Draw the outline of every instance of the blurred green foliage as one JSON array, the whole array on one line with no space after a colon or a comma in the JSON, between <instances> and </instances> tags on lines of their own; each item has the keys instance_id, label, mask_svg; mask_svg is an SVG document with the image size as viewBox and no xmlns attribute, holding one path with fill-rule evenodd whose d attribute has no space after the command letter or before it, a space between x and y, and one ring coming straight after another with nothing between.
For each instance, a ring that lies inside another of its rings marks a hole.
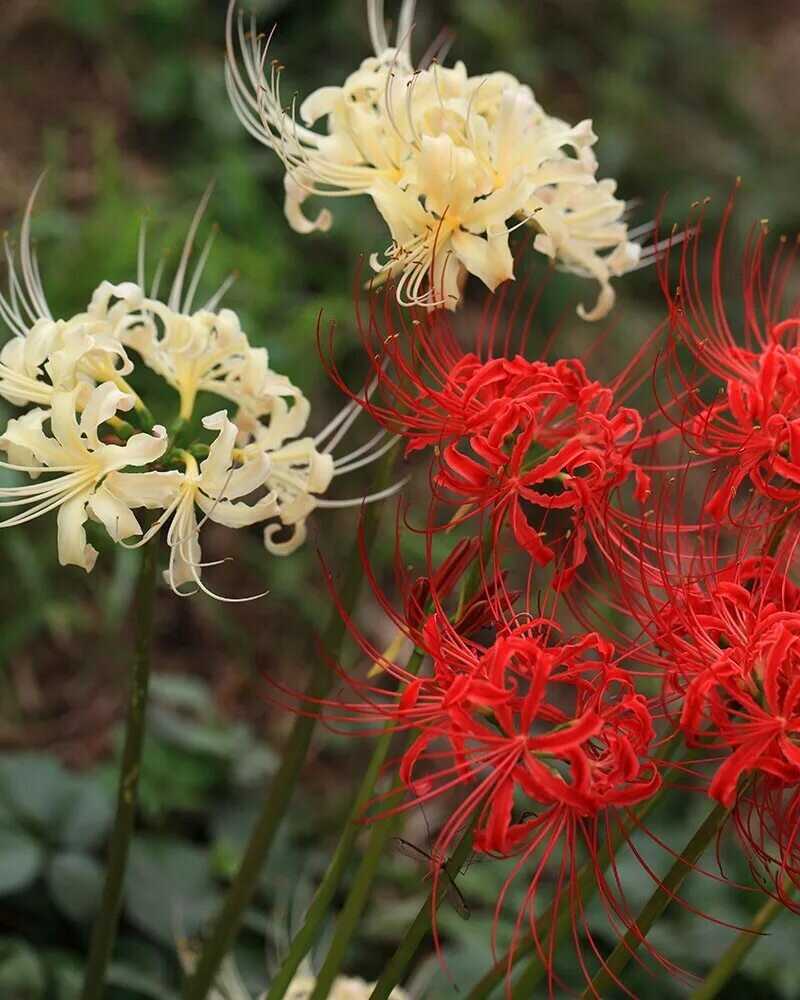
<instances>
[{"instance_id":1,"label":"blurred green foliage","mask_svg":"<svg viewBox=\"0 0 800 1000\"><path fill-rule=\"evenodd\" d=\"M319 427L340 404L317 357L317 317L337 322L336 359L355 385L363 376L351 306L360 255L387 242L381 223L365 201L339 200L332 234L299 237L283 221L280 164L246 135L228 106L222 75L224 0L5 0L0 37L0 161L4 178L0 209L11 227L42 167L49 170L35 222L48 297L55 312L79 311L99 281L133 278L140 219L150 219L151 262L168 246L174 258L194 206L210 180L217 182L209 217L221 227L206 274L209 289L238 273L227 302L241 313L248 334L312 398ZM570 120L594 117L602 173L617 177L625 197L640 199L639 219L652 218L667 193L666 219L684 220L692 202L710 195L709 216L717 218L737 175L744 177L736 228L740 236L753 219L768 217L778 232L800 229L795 172L800 153L796 9L777 0L766 6L720 0L444 0L420 5L416 28L419 52L444 24L456 34L451 57L464 59L472 73L503 67L531 84L547 110ZM156 681L142 784L141 832L135 843L113 983L114 998L175 996L177 939L200 928L237 861L287 720L280 711L257 710L263 670L300 680L329 605L318 569L316 545L335 569L352 546L356 514L332 512L305 550L289 560L267 560L256 533L236 540L236 570L221 568L219 577L243 594L270 588L267 600L231 609L165 596L159 607ZM0 762L0 995L15 1000L65 1000L77 996L81 959L96 901L113 793L112 722L125 680L126 656L120 636L136 573L137 554L106 545L92 577L57 567L52 523L0 533L4 573L0 579L0 662L6 755ZM238 957L254 990L268 975L263 956L278 957L325 865L348 799L359 750L323 733L308 780L264 878ZM285 96L341 80L369 51L362 0L251 2L266 29L278 22L273 52L285 65ZM448 996L483 970L488 962L488 928L503 872L487 864L472 866L463 883L474 914L468 923L445 913L447 973L427 957L413 975L419 995ZM347 968L375 976L423 891L420 871L392 855ZM791 920L785 918L752 954L724 996L794 997L800 994L800 968ZM653 939L672 959L702 974L733 932L677 909L658 927ZM609 354L625 354L661 316L656 276L643 272L622 281ZM695 902L724 923L743 922L759 901L703 879ZM577 279L561 277L549 285L542 304L543 325L566 311L584 291ZM663 835L677 843L694 818L688 805L661 817ZM624 881L634 904L649 890L633 864ZM570 335L577 350L597 333L574 321ZM661 976L658 996L686 995L681 982ZM653 996L655 981L639 972L631 988ZM386 520L382 557L389 564L394 542Z\"/></svg>"}]
</instances>

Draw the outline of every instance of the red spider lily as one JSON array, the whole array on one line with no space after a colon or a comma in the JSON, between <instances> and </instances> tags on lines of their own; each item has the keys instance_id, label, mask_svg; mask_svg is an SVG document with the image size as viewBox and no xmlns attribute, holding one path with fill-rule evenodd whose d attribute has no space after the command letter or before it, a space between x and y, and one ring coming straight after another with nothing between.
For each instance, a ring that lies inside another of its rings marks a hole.
<instances>
[{"instance_id":1,"label":"red spider lily","mask_svg":"<svg viewBox=\"0 0 800 1000\"><path fill-rule=\"evenodd\" d=\"M800 613L775 610L752 623L754 631L729 648L724 642L716 659L697 672L689 684L684 697L681 724L690 745L711 745L729 751L710 782L709 793L728 807L734 803L741 777L754 773L770 774L789 785L800 782L800 655L796 650L800 636ZM730 614L742 613L741 625L748 625L750 595L734 593L732 589L722 598ZM716 623L708 622L707 635L715 629ZM715 639L719 643L728 636L721 632Z\"/></svg>"},{"instance_id":2,"label":"red spider lily","mask_svg":"<svg viewBox=\"0 0 800 1000\"><path fill-rule=\"evenodd\" d=\"M772 532L772 544L783 556L746 555L750 540L744 532L738 540L739 551L726 558L715 549L720 539L712 533L699 538L692 558L681 559L679 550L665 553L658 581L652 571L641 571L638 597L644 596L644 602L630 601L629 608L648 634L650 649L641 642L638 657L663 673L663 701L688 747L704 751L696 762L678 765L680 770L695 777L710 796L732 810L732 819L752 868L761 881L767 876L787 903L786 879L800 883L800 591L787 574L796 539L787 547L778 543ZM756 543L763 542L765 532L754 532Z\"/></svg>"},{"instance_id":3,"label":"red spider lily","mask_svg":"<svg viewBox=\"0 0 800 1000\"><path fill-rule=\"evenodd\" d=\"M500 334L499 303L486 310L476 333L477 351L463 352L447 315L420 313L409 322L395 314L393 302L379 313L372 299L368 323L360 322L374 368L377 390L370 399L354 395L382 425L407 439L406 454L432 447L436 458L432 477L435 497L456 506L456 513L439 530L477 515L488 518L495 542L506 523L516 543L541 567L558 558L554 588L566 588L585 559L588 533L603 534L609 530L610 496L630 480L637 500L644 502L649 494L649 477L635 459L635 453L652 446L653 438L643 434L643 420L636 410L619 404L618 394L651 345L649 340L628 369L608 386L590 378L580 358L530 361L511 350L518 300L504 333ZM531 319L530 313L517 338L525 344ZM568 528L559 527L558 511L566 513ZM346 391L344 380L334 371L334 376ZM493 355L499 340L503 354Z\"/></svg>"},{"instance_id":4,"label":"red spider lily","mask_svg":"<svg viewBox=\"0 0 800 1000\"><path fill-rule=\"evenodd\" d=\"M698 263L702 224L687 230L681 248L677 286L671 286L668 254L661 264L662 285L669 307L673 341L669 352L679 384L671 383L671 400L678 396L687 402L679 422L690 449L713 462L716 488L710 494L706 510L719 521L728 516L744 482L777 508L773 516L800 505L800 303L787 297L785 288L793 271L797 247L782 240L770 260L767 253L768 229L762 224L755 228L747 243L742 264L743 279L742 300L743 319L734 322L725 303L724 271L724 243L734 203L730 198L716 239L712 271L710 305L706 304ZM700 385L722 381L718 396L710 401L702 399ZM690 350L691 371L678 350L683 346Z\"/></svg>"},{"instance_id":5,"label":"red spider lily","mask_svg":"<svg viewBox=\"0 0 800 1000\"><path fill-rule=\"evenodd\" d=\"M745 847L752 872L765 890L795 912L800 912L800 904L793 895L793 890L800 887L800 787L796 781L792 784L769 774L763 774L743 788L738 796L732 819L740 841Z\"/></svg>"},{"instance_id":6,"label":"red spider lily","mask_svg":"<svg viewBox=\"0 0 800 1000\"><path fill-rule=\"evenodd\" d=\"M559 590L569 584L586 556L587 524L604 524L610 494L633 474L636 498L643 502L649 494L649 477L633 462L632 453L641 435L641 417L633 409L623 408L611 414L611 393L587 379L586 391L574 401L552 389L538 407L534 404L521 414L527 404L510 394L507 400L507 420L496 422L488 432L467 435L464 442L445 445L435 483L461 504L462 516L489 510L495 540L507 519L516 542L540 565L547 565L556 556L553 548L544 539L545 516L548 511L567 510L571 513L570 553L565 555L553 585ZM549 418L548 411L569 408L571 412L560 420ZM529 507L539 508L538 530L530 522ZM518 357L505 365L521 368L529 363Z\"/></svg>"},{"instance_id":7,"label":"red spider lily","mask_svg":"<svg viewBox=\"0 0 800 1000\"><path fill-rule=\"evenodd\" d=\"M404 784L415 794L438 794L441 754L437 749L435 774L418 779L418 769L432 743L444 738L452 755L452 769L445 768L444 780L448 786L453 774L470 781L480 777L487 761L510 782L542 806L564 804L586 816L604 805L629 803L650 794L657 776L650 770L645 792L639 784L641 766L639 759L654 735L646 701L635 692L629 676L609 663L612 651L598 635L587 635L573 642L548 645L545 635L554 628L552 622L540 621L511 628L487 647L463 640L439 614L430 617L424 629L424 649L431 659L431 673L408 683L399 700L396 717L403 724L423 716L424 729L405 753L400 773ZM519 832L510 827L510 805L497 811L494 790L485 820L477 828L476 843L505 855Z\"/></svg>"},{"instance_id":8,"label":"red spider lily","mask_svg":"<svg viewBox=\"0 0 800 1000\"><path fill-rule=\"evenodd\" d=\"M709 746L725 754L713 773L708 794L734 810L734 822L757 877L769 876L783 900L794 907L784 889L788 880L800 886L800 612L795 588L783 591L791 600L777 603L764 599L758 615L752 613L752 600L731 590L725 597L732 615L740 614L738 625L747 631L726 648L721 631L716 640L722 648L716 661L696 673L686 691L680 723L690 745ZM708 633L713 634L714 625L709 622Z\"/></svg>"},{"instance_id":9,"label":"red spider lily","mask_svg":"<svg viewBox=\"0 0 800 1000\"><path fill-rule=\"evenodd\" d=\"M377 659L396 684L395 690L347 678L358 699L326 701L328 723L360 723L373 733L382 724L409 735L408 745L395 765L405 801L397 805L397 787L372 803L372 820L455 795L459 799L433 845L432 858L447 858L461 832L473 821L475 851L514 860L514 868L497 905L498 922L511 882L528 868L530 877L515 935L516 946L524 923L529 923L535 946L551 970L550 992L557 981L551 943L544 944L535 917L540 891L549 886L546 875L553 867L559 873L554 908L570 907L577 941L584 939L599 962L602 954L585 922L582 902L575 899L575 880L582 857L595 858L602 846L611 844L635 806L656 794L661 782L658 766L651 756L655 733L648 699L636 692L632 675L623 669L613 647L595 632L565 640L552 619L525 616L492 622L491 637L486 643L464 635L445 615L434 594L435 610L414 635L425 666L417 673L384 658L356 629L352 631L370 659ZM631 925L620 889L598 869L598 884L611 929L623 934ZM591 977L586 961L580 958L588 982ZM441 873L432 869L434 884Z\"/></svg>"},{"instance_id":10,"label":"red spider lily","mask_svg":"<svg viewBox=\"0 0 800 1000\"><path fill-rule=\"evenodd\" d=\"M774 615L800 613L800 591L779 569L775 559L765 556L734 558L711 573L711 560L698 560L697 567L704 567L699 575L688 575L681 580L662 578L665 590L652 601L659 604L653 618L654 643L661 651L667 689L683 698L681 723L688 738L693 739L697 732L696 695L709 678L722 677L740 661L745 672L753 668L753 644ZM686 708L689 700L693 707Z\"/></svg>"}]
</instances>

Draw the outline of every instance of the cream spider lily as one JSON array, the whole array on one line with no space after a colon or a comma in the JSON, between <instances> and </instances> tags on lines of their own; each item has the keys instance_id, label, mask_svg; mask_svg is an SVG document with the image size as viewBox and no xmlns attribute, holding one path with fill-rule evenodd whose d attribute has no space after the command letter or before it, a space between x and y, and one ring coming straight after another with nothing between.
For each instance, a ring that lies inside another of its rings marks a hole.
<instances>
[{"instance_id":1,"label":"cream spider lily","mask_svg":"<svg viewBox=\"0 0 800 1000\"><path fill-rule=\"evenodd\" d=\"M167 299L158 297L164 268L160 264L148 290L146 282L146 231L141 232L136 283L102 281L85 312L67 321L54 320L46 301L30 239L31 196L21 234L20 273L8 246L9 292L0 299L0 314L15 335L0 354L0 393L19 405L38 404L9 422L0 439L8 460L0 465L43 481L0 489L0 507L21 508L0 524L13 527L57 509L59 561L92 570L98 553L86 540L85 523L89 517L102 523L113 541L141 546L165 526L171 559L165 577L176 594L201 591L217 597L202 581L203 562L199 534L208 519L235 529L263 522L264 545L273 555L292 553L306 538L306 519L318 507L354 506L391 495L401 484L370 496L339 500L325 496L335 478L376 460L394 444L381 430L365 443L336 458L333 453L362 410L352 401L317 437L303 436L312 407L289 378L270 369L266 349L252 347L235 312L218 306L230 283L230 278L197 311L193 307L213 241L213 231L192 265L196 237L211 191L207 189L193 218ZM152 422L149 409L129 385L142 361L177 392L179 404L169 432ZM230 406L200 418L203 429L215 435L213 442L192 438L200 392L213 394ZM142 509L156 511L155 519L145 533L133 512Z\"/></svg>"},{"instance_id":2,"label":"cream spider lily","mask_svg":"<svg viewBox=\"0 0 800 1000\"><path fill-rule=\"evenodd\" d=\"M588 120L573 126L545 113L529 88L504 71L471 77L462 62L445 68L431 51L416 69L410 58L414 0L403 0L394 45L387 39L381 0L368 0L367 13L374 53L340 86L324 86L286 112L280 94L281 66L266 61L270 38L263 39L231 2L228 13L226 77L231 103L248 132L279 156L285 168L285 214L290 225L301 234L330 228L333 216L324 207L314 219L303 215L302 204L311 195L329 198L369 195L390 229L391 243L369 258L380 279L393 278L400 304L455 308L461 300L467 274L474 274L491 290L515 274L508 236L517 226L530 225L541 235L533 245L562 268L600 281L601 293L595 307L578 309L582 317L597 320L608 313L615 299L609 280L640 263L641 247L628 238L624 202L610 197L614 182L597 182L597 163L592 148L597 139ZM311 127L325 118L326 132Z\"/></svg>"},{"instance_id":3,"label":"cream spider lily","mask_svg":"<svg viewBox=\"0 0 800 1000\"><path fill-rule=\"evenodd\" d=\"M125 345L138 353L144 362L178 392L180 399L180 418L188 421L193 413L198 392L209 392L233 402L255 419L268 414L276 398L285 396L300 401L303 395L288 379L270 369L266 348L252 348L235 312L229 309L219 309L219 303L232 282L230 278L198 309L194 311L194 303L215 235L214 229L203 246L190 276L189 269L196 236L212 191L211 185L203 196L191 222L174 280L165 302L157 297L163 272L160 265L156 272L150 293L142 295L137 313L127 324L124 336ZM139 288L146 289L146 229L141 227L137 279Z\"/></svg>"},{"instance_id":4,"label":"cream spider lily","mask_svg":"<svg viewBox=\"0 0 800 1000\"><path fill-rule=\"evenodd\" d=\"M86 540L85 523L89 517L101 522L114 541L141 534L141 529L130 509L108 490L107 483L110 475L123 468L147 466L162 457L167 447L167 432L162 426L154 426L152 434L143 433L133 434L123 443L105 443L98 435L98 429L120 411L131 410L135 401L111 383L104 383L90 392L79 415L76 406L82 389L52 393L50 411L38 408L10 420L0 440L0 448L8 454L10 461L0 463L4 468L28 473L32 477L50 473L54 476L37 483L0 488L0 507L23 508L20 512L0 521L0 527L13 527L58 510L58 552L60 565L76 565L90 572L98 553Z\"/></svg>"},{"instance_id":5,"label":"cream spider lily","mask_svg":"<svg viewBox=\"0 0 800 1000\"><path fill-rule=\"evenodd\" d=\"M269 492L249 502L245 500L266 484L270 468L269 458L263 453L255 454L242 464L235 464L234 451L237 429L223 410L203 418L204 428L218 433L208 450L208 455L200 464L189 451L181 451L184 470L152 471L139 473L117 472L108 480L108 491L120 503L129 508L143 508L162 511L138 544L144 544L169 521L167 540L170 550L169 566L164 575L172 590L181 597L200 590L216 598L228 601L241 599L221 598L203 584L201 576L203 567L219 563L203 563L199 537L202 526L208 520L233 528L241 528L274 516L277 511L275 495ZM186 584L192 585L192 591L180 590ZM198 521L198 508L204 517Z\"/></svg>"},{"instance_id":6,"label":"cream spider lily","mask_svg":"<svg viewBox=\"0 0 800 1000\"><path fill-rule=\"evenodd\" d=\"M8 275L6 295L0 294L0 319L13 336L0 350L0 395L19 407L31 404L50 406L54 394L79 387L78 402L80 408L94 385L111 381L138 404L139 400L125 379L134 368L122 342L123 331L130 320L130 310L138 305L142 297L138 288L131 284L114 286L106 281L96 290L86 311L66 319L54 318L44 292L37 258L31 243L31 220L34 203L41 183L40 178L29 199L22 221L18 265L7 237L3 242Z\"/></svg>"}]
</instances>

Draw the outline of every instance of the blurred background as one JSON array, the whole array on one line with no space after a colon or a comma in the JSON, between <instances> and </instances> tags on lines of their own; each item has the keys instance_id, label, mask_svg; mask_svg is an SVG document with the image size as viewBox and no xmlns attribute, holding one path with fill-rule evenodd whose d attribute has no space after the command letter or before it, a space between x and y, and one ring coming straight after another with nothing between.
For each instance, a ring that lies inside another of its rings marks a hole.
<instances>
[{"instance_id":1,"label":"blurred background","mask_svg":"<svg viewBox=\"0 0 800 1000\"><path fill-rule=\"evenodd\" d=\"M359 254L386 244L384 226L365 200L337 200L333 234L301 237L283 221L281 164L246 135L229 107L222 75L225 0L3 0L0 43L0 219L13 232L37 175L49 169L34 220L45 286L54 315L79 312L99 282L134 277L138 223L150 219L151 247L178 250L194 207L211 178L217 183L208 217L221 227L207 271L210 290L234 270L240 276L227 298L254 344L268 346L272 366L298 383L313 402L312 432L342 404L318 360L315 335L318 314L337 324L336 359L356 386L366 371L354 331L352 297ZM531 85L546 110L570 121L594 118L602 175L617 177L623 197L637 200L636 221L651 219L666 194L666 220L683 221L693 200L711 197L709 215L717 217L738 175L744 178L735 227L740 236L754 219L768 218L776 233L800 230L797 166L800 161L800 11L791 0L612 0L439 0L419 5L417 55L444 25L455 33L450 59L464 59L472 75L502 67ZM302 685L329 609L317 552L338 572L356 534L356 512L325 512L312 520L308 545L288 560L267 557L256 532L207 531L207 556L236 559L208 573L215 590L235 597L270 589L257 603L222 606L202 596L181 600L164 590L158 603L154 694L141 791L141 817L133 851L111 997L176 998L178 937L196 932L214 909L238 858L291 718L267 706L261 680L265 671ZM57 565L54 519L0 533L0 750L0 998L12 1000L66 1000L77 996L82 960L100 888L102 851L110 822L128 663L128 617L138 554L94 540L102 553L92 576ZM236 960L253 992L263 989L327 864L364 746L319 732L303 784L247 919ZM362 0L263 0L250 3L267 31L277 21L274 54L285 66L284 95L343 80L370 51ZM488 964L488 929L503 870L487 863L473 866L462 882L473 919L443 914L449 980L429 952L422 955L409 984L417 997L446 997L473 981ZM425 892L421 868L390 852L361 933L348 954L347 971L374 979ZM796 927L785 917L757 947L724 996L800 997ZM619 298L600 372L652 329L662 314L656 275L645 270L617 283ZM672 960L702 974L732 934L676 908L653 935ZM723 922L744 922L757 902L703 879L696 902ZM548 284L540 312L543 327L594 291L566 275ZM632 986L641 996L685 996L680 982L633 973ZM697 815L691 802L659 820L666 835L680 840ZM569 319L566 348L576 350L599 332ZM377 636L391 635L367 596L359 617ZM389 567L393 545L388 514L377 565ZM631 906L650 890L632 868ZM411 816L408 833L425 842L424 824ZM355 477L338 494L357 495L365 482Z\"/></svg>"}]
</instances>

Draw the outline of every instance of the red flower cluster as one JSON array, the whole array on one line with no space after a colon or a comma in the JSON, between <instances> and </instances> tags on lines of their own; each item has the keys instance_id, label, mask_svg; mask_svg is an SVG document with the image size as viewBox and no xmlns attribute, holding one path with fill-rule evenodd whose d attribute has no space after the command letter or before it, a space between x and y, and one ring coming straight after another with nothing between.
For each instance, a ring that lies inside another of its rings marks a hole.
<instances>
[{"instance_id":1,"label":"red flower cluster","mask_svg":"<svg viewBox=\"0 0 800 1000\"><path fill-rule=\"evenodd\" d=\"M722 274L724 241L733 203L729 201L716 243L712 281L712 309L706 307L696 264L700 232L690 233L682 246L678 287L671 293L667 266L664 270L663 286L668 300L673 336L671 353L678 370L682 391L673 395L688 402L680 423L687 442L696 453L714 461L714 479L718 481L708 501L706 510L719 522L730 515L743 483L748 480L757 495L773 503L780 513L800 506L800 317L794 303L788 316L784 314L785 289L796 249L788 250L785 240L764 274L767 230L761 226L749 242L743 263L744 276L741 337L734 334L737 325L727 315ZM717 397L704 402L701 389L721 381ZM688 348L692 370L680 358L680 348Z\"/></svg>"},{"instance_id":2,"label":"red flower cluster","mask_svg":"<svg viewBox=\"0 0 800 1000\"><path fill-rule=\"evenodd\" d=\"M553 586L559 591L570 584L586 557L587 535L591 530L604 536L609 530L610 496L630 480L636 500L644 502L649 495L649 476L635 460L635 453L651 443L642 433L643 421L637 410L619 405L614 396L619 384L608 386L590 378L579 358L529 361L519 353L483 359L475 352L465 353L458 344L446 315L422 313L402 335L379 336L382 353L372 351L378 390L368 401L356 396L380 423L406 439L406 455L431 447L436 455L432 476L435 497L457 508L443 527L448 529L473 517L488 518L495 547L504 524L509 524L514 541L540 567L557 560ZM375 338L375 315L366 336ZM560 510L567 514L567 524L557 518Z\"/></svg>"},{"instance_id":3,"label":"red flower cluster","mask_svg":"<svg viewBox=\"0 0 800 1000\"><path fill-rule=\"evenodd\" d=\"M730 564L705 583L690 581L684 593L675 592L656 618L657 638L665 664L665 691L680 704L679 726L689 747L701 747L719 752L708 793L729 807L734 804L741 777L755 773L768 773L792 785L800 782L800 591L778 571L774 558L758 557Z\"/></svg>"},{"instance_id":4,"label":"red flower cluster","mask_svg":"<svg viewBox=\"0 0 800 1000\"><path fill-rule=\"evenodd\" d=\"M796 300L786 314L784 293L794 256L783 241L769 264L765 257L767 232L759 226L749 244L744 259L743 330L736 338L723 301L723 239L732 207L729 203L716 244L710 308L706 306L696 264L700 226L687 233L680 255L680 279L674 294L669 292L667 264L662 273L670 307L671 337L666 356L682 380L662 409L680 428L688 451L678 483L671 477L672 512L639 529L638 565L631 566L631 551L621 553L617 568L625 605L649 635L652 645L643 658L662 675L662 701L688 749L705 751L693 769L711 798L728 807L760 884L769 879L789 906L786 885L800 882L800 590L794 582L800 488L800 320ZM717 383L718 393L709 403L701 397ZM664 489L659 510L670 508ZM702 511L694 524L689 510Z\"/></svg>"},{"instance_id":5,"label":"red flower cluster","mask_svg":"<svg viewBox=\"0 0 800 1000\"><path fill-rule=\"evenodd\" d=\"M481 362L473 355L461 359L447 378L440 404L446 430L448 409L461 408L474 411L460 434L441 434L441 465L434 482L459 504L462 517L489 510L495 540L507 518L517 544L539 565L546 565L555 558L554 548L547 541L546 512L564 510L570 513L570 555L564 554L554 584L557 590L569 584L585 558L587 525L603 523L609 495L633 474L637 500L647 499L650 479L631 459L641 435L642 419L632 408L614 408L612 391L589 379L582 364L573 358L551 365L518 357ZM432 409L430 396L423 387L417 402L422 410ZM409 451L422 446L425 440L415 436L409 441ZM540 515L533 525L525 507L536 508Z\"/></svg>"},{"instance_id":6,"label":"red flower cluster","mask_svg":"<svg viewBox=\"0 0 800 1000\"><path fill-rule=\"evenodd\" d=\"M528 883L516 923L508 969L524 926L555 990L555 919L540 929L542 889L549 887L553 913L568 906L578 967L588 981L607 954L585 919L578 867L588 861L611 934L635 934L614 860L620 844L655 878L635 840L647 836L642 814L675 776L694 776L689 786L728 809L761 885L766 871L782 899L789 879L800 885L800 590L792 581L800 506L800 314L781 307L791 255L781 251L764 275L765 234L760 229L747 248L743 335L736 337L723 305L722 246L730 205L716 247L710 308L705 305L697 263L701 226L689 227L681 244L678 289L672 290L668 254L660 273L669 308L667 335L653 367L648 359L663 330L644 343L620 377L603 383L588 375L585 359L529 360L524 355L532 318L515 339L512 320L504 329L494 299L465 351L449 317L439 313L398 314L373 302L361 326L374 374L373 393L352 396L386 429L404 439L406 456L427 455L433 497L424 526L429 564L425 578L404 586L404 611L397 614L366 566L378 601L417 651L407 666L382 653L349 623L365 654L384 669L379 681L365 682L343 673L355 695L326 705L329 721L374 732L387 725L409 741L395 762L397 784L372 804L372 818L441 801L447 814L436 839L433 856L443 860L468 829L475 852L511 860L512 869L496 906L498 920L512 883L525 872ZM629 401L650 380L657 397L652 413L642 415ZM442 562L435 561L452 532L463 537ZM611 857L612 878L598 861L601 852ZM520 565L524 574L516 591L508 589Z\"/></svg>"},{"instance_id":7,"label":"red flower cluster","mask_svg":"<svg viewBox=\"0 0 800 1000\"><path fill-rule=\"evenodd\" d=\"M394 732L409 734L408 744L395 764L404 800L396 806L397 787L373 802L373 820L443 800L450 812L437 837L432 858L447 858L458 835L472 822L474 852L518 861L497 903L498 921L511 883L527 862L535 867L517 924L526 919L537 949L543 955L547 947L536 928L540 889L548 885L548 862L553 862L574 881L582 860L595 858L602 846L613 851L615 833L625 839L633 807L652 798L661 787L653 704L640 692L613 645L595 632L566 639L554 619L523 614L504 622L499 612L509 594L500 582L486 582L471 604L486 611L480 618L466 614L456 621L445 612L429 577L410 587L410 593L427 595L436 609L408 633L418 652L414 669L387 658L357 630L353 631L366 655L384 669L380 683L363 682L343 673L358 698L327 703L329 724L359 724L372 733L389 725ZM598 889L613 923L628 926L623 895L598 867ZM577 934L587 934L575 905L574 888L557 892L553 908L569 907ZM469 550L461 544L449 562L448 585L468 566Z\"/></svg>"},{"instance_id":8,"label":"red flower cluster","mask_svg":"<svg viewBox=\"0 0 800 1000\"><path fill-rule=\"evenodd\" d=\"M767 555L717 558L715 553L706 553L693 564L693 570L669 574L662 564L660 580L644 574L640 593L645 595L644 606L631 601L630 608L650 635L651 649L642 659L661 673L663 715L670 718L685 747L698 756L698 762L679 765L684 772L695 775L695 786L729 809L749 859L762 883L765 876L775 883L776 891L785 896L785 879L800 882L800 715L800 589L791 582L779 561ZM712 547L718 538L706 536L697 544Z\"/></svg>"},{"instance_id":9,"label":"red flower cluster","mask_svg":"<svg viewBox=\"0 0 800 1000\"><path fill-rule=\"evenodd\" d=\"M720 520L727 515L743 481L748 478L759 494L769 499L785 504L797 505L800 501L800 347L796 344L787 348L780 342L787 332L797 330L800 323L791 320L791 325L779 324L770 331L770 341L759 353L738 348L727 355L731 367L739 370L727 379L724 393L691 421L687 431L703 455L718 459L733 459L733 467L707 505L708 512Z\"/></svg>"},{"instance_id":10,"label":"red flower cluster","mask_svg":"<svg viewBox=\"0 0 800 1000\"><path fill-rule=\"evenodd\" d=\"M646 760L655 731L646 698L636 693L630 676L613 663L613 648L596 634L561 643L552 641L558 626L544 619L508 628L488 646L460 637L441 613L430 616L423 630L421 647L430 660L431 675L400 679L397 704L390 714L400 728L416 727L422 730L403 756L400 776L412 795L422 801L452 787L452 781L480 788L489 779L482 793L483 807L475 839L478 849L506 854L523 843L540 821L515 822L511 815L516 792L520 793L524 809L566 808L581 816L592 816L607 806L628 806L649 796L659 785L658 771ZM420 778L419 769L424 762L433 763L433 773ZM429 761L426 753L436 744Z\"/></svg>"}]
</instances>

